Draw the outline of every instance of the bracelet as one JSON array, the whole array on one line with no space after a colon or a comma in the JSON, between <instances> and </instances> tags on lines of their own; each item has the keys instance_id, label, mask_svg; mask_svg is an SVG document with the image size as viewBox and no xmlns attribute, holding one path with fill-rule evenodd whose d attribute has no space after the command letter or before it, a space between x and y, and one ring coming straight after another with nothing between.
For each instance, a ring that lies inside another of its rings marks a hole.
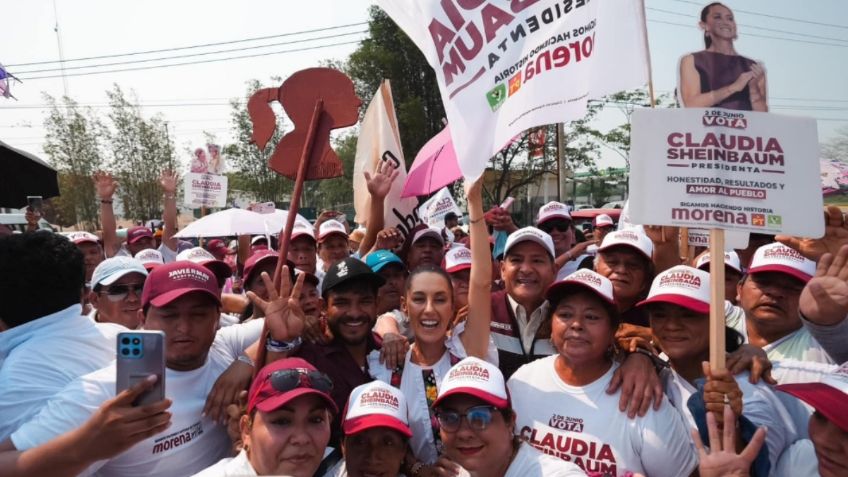
<instances>
[{"instance_id":1,"label":"bracelet","mask_svg":"<svg viewBox=\"0 0 848 477\"><path fill-rule=\"evenodd\" d=\"M245 363L251 366L251 367L255 367L255 363L254 362L250 357L245 354L241 354L243 355L238 356L237 360L241 362Z\"/></svg>"},{"instance_id":2,"label":"bracelet","mask_svg":"<svg viewBox=\"0 0 848 477\"><path fill-rule=\"evenodd\" d=\"M475 224L483 220L484 220L485 217L481 217L477 219L470 219L470 216L469 219L469 223L471 224Z\"/></svg>"},{"instance_id":3,"label":"bracelet","mask_svg":"<svg viewBox=\"0 0 848 477\"><path fill-rule=\"evenodd\" d=\"M664 369L670 367L670 364L658 356L643 348L637 347L634 352L647 356L652 361L656 371L658 374Z\"/></svg>"},{"instance_id":4,"label":"bracelet","mask_svg":"<svg viewBox=\"0 0 848 477\"><path fill-rule=\"evenodd\" d=\"M266 340L266 350L270 352L283 353L291 352L299 346L302 342L301 337L298 337L293 340L289 342L283 341L279 341L275 340L269 335Z\"/></svg>"},{"instance_id":5,"label":"bracelet","mask_svg":"<svg viewBox=\"0 0 848 477\"><path fill-rule=\"evenodd\" d=\"M100 202L102 204L112 204L113 202L113 200L107 200L101 199Z\"/></svg>"}]
</instances>

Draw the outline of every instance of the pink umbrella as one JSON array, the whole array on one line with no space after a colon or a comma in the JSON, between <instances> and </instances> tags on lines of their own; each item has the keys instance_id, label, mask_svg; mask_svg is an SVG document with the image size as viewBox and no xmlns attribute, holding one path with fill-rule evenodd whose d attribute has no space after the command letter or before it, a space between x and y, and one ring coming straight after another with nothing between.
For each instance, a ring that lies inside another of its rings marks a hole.
<instances>
[{"instance_id":1,"label":"pink umbrella","mask_svg":"<svg viewBox=\"0 0 848 477\"><path fill-rule=\"evenodd\" d=\"M449 127L445 127L442 131L430 139L418 153L409 171L402 193L401 198L427 195L436 191L462 177L461 171L458 165L456 154L450 134Z\"/></svg>"}]
</instances>

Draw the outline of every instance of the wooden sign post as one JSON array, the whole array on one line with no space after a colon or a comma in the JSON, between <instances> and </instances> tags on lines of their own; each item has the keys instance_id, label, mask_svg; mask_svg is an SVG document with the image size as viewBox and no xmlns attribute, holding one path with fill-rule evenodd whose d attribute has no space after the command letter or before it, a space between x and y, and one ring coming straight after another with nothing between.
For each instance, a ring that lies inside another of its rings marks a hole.
<instances>
[{"instance_id":1,"label":"wooden sign post","mask_svg":"<svg viewBox=\"0 0 848 477\"><path fill-rule=\"evenodd\" d=\"M723 229L710 229L710 289L711 293L710 312L710 367L717 370L725 368L725 354L726 350L725 341L725 268L724 255L725 233Z\"/></svg>"}]
</instances>

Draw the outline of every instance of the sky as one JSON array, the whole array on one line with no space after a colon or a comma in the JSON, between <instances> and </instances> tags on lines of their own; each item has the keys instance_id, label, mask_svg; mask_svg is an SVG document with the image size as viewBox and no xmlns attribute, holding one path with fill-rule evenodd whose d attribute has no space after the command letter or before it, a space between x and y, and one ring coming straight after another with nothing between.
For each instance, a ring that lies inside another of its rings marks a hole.
<instances>
[{"instance_id":1,"label":"sky","mask_svg":"<svg viewBox=\"0 0 848 477\"><path fill-rule=\"evenodd\" d=\"M285 77L298 70L314 66L327 59L344 60L367 34L368 0L257 0L238 2L218 0L150 0L143 2L120 0L10 0L0 20L0 62L25 82L11 86L17 101L0 98L0 140L36 154L43 154L45 108L43 92L59 98L66 92L82 105L90 106L105 119L108 112L106 92L115 83L136 95L144 115L161 114L167 122L181 160L187 163L189 150L205 142L203 131L211 132L223 145L231 140L229 99L244 99L246 81L256 78L268 84L273 76ZM771 113L816 117L822 143L848 127L848 0L728 0L724 2L734 11L740 35L735 44L738 53L763 63L767 70ZM697 27L698 14L707 1L673 0L645 0L654 85L658 94L672 92L676 83L677 62L683 54L703 49L702 36ZM597 126L603 130L621 122L624 116L612 109L601 115ZM623 167L625 162L614 153L605 153L598 165L605 167ZM66 77L64 82L57 61L61 57L54 28L58 20ZM71 60L127 53L136 54L78 61ZM188 62L195 64L158 68L152 66Z\"/></svg>"}]
</instances>

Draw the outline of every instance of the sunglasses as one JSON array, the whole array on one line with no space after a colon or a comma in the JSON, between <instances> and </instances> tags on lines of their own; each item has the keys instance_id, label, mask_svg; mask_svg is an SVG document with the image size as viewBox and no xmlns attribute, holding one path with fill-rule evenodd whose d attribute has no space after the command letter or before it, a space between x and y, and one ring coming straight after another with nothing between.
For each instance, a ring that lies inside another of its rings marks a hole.
<instances>
[{"instance_id":1,"label":"sunglasses","mask_svg":"<svg viewBox=\"0 0 848 477\"><path fill-rule=\"evenodd\" d=\"M325 374L318 371L312 371L301 369L289 369L275 371L270 374L268 378L273 388L279 392L287 392L301 387L314 389L323 393L330 393L333 388L332 380Z\"/></svg>"},{"instance_id":2,"label":"sunglasses","mask_svg":"<svg viewBox=\"0 0 848 477\"><path fill-rule=\"evenodd\" d=\"M109 301L116 302L126 299L131 290L136 297L140 297L144 286L142 282L141 284L137 284L115 285L104 288L99 294L106 295Z\"/></svg>"},{"instance_id":3,"label":"sunglasses","mask_svg":"<svg viewBox=\"0 0 848 477\"><path fill-rule=\"evenodd\" d=\"M538 228L544 232L549 233L554 230L561 232L567 232L571 227L571 222L566 220L553 220L540 224Z\"/></svg>"},{"instance_id":4,"label":"sunglasses","mask_svg":"<svg viewBox=\"0 0 848 477\"><path fill-rule=\"evenodd\" d=\"M455 411L443 410L438 410L436 414L437 419L441 428L447 432L452 433L459 430L463 418L467 421L469 428L475 431L483 431L492 423L494 413L499 411L495 406L482 405L472 407L468 409L463 413Z\"/></svg>"}]
</instances>

